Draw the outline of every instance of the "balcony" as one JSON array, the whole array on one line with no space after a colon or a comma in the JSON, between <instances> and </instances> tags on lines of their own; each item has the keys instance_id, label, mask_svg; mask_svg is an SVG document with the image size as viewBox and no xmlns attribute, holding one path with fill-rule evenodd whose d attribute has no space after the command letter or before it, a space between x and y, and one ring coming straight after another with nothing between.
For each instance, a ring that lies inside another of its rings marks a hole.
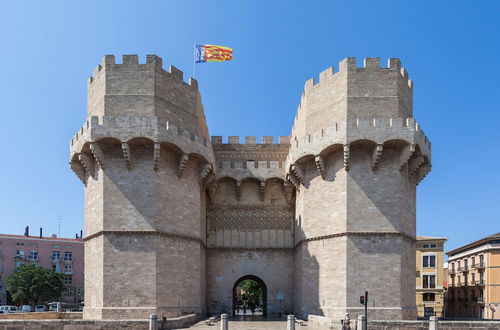
<instances>
[{"instance_id":1,"label":"balcony","mask_svg":"<svg viewBox=\"0 0 500 330\"><path fill-rule=\"evenodd\" d=\"M68 275L69 273L69 275L73 274L73 270L71 269L65 269L64 268L63 273Z\"/></svg>"},{"instance_id":2,"label":"balcony","mask_svg":"<svg viewBox=\"0 0 500 330\"><path fill-rule=\"evenodd\" d=\"M485 264L482 262L478 263L475 265L476 270L477 269L480 270L480 269L484 269L485 268Z\"/></svg>"},{"instance_id":3,"label":"balcony","mask_svg":"<svg viewBox=\"0 0 500 330\"><path fill-rule=\"evenodd\" d=\"M73 262L73 258L69 258L65 257L64 260L65 263L69 263Z\"/></svg>"},{"instance_id":4,"label":"balcony","mask_svg":"<svg viewBox=\"0 0 500 330\"><path fill-rule=\"evenodd\" d=\"M483 286L485 285L484 280L475 280L474 283L475 286Z\"/></svg>"},{"instance_id":5,"label":"balcony","mask_svg":"<svg viewBox=\"0 0 500 330\"><path fill-rule=\"evenodd\" d=\"M33 262L37 262L38 260L38 256L28 256L27 260Z\"/></svg>"},{"instance_id":6,"label":"balcony","mask_svg":"<svg viewBox=\"0 0 500 330\"><path fill-rule=\"evenodd\" d=\"M450 269L449 271L448 269L448 274L451 275L452 275L456 274L456 270L454 269Z\"/></svg>"},{"instance_id":7,"label":"balcony","mask_svg":"<svg viewBox=\"0 0 500 330\"><path fill-rule=\"evenodd\" d=\"M462 267L461 267L460 271L463 272L468 272L469 270L468 266L466 265Z\"/></svg>"},{"instance_id":8,"label":"balcony","mask_svg":"<svg viewBox=\"0 0 500 330\"><path fill-rule=\"evenodd\" d=\"M17 255L13 258L16 260L25 260L25 256L23 255Z\"/></svg>"},{"instance_id":9,"label":"balcony","mask_svg":"<svg viewBox=\"0 0 500 330\"><path fill-rule=\"evenodd\" d=\"M53 263L57 263L61 261L61 258L60 257L56 257L52 256L51 259L51 260Z\"/></svg>"}]
</instances>

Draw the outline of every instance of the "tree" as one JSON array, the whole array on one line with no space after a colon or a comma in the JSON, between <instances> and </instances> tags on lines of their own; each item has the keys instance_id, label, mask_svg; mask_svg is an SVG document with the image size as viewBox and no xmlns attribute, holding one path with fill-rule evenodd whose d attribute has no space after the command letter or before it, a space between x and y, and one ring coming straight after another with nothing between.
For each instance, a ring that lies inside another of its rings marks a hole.
<instances>
[{"instance_id":1,"label":"tree","mask_svg":"<svg viewBox=\"0 0 500 330\"><path fill-rule=\"evenodd\" d=\"M244 298L251 304L255 306L260 304L262 303L263 295L263 289L261 285L257 282L253 280L249 279L244 279L246 280L241 281L239 285L238 285L242 291L243 295Z\"/></svg>"},{"instance_id":2,"label":"tree","mask_svg":"<svg viewBox=\"0 0 500 330\"><path fill-rule=\"evenodd\" d=\"M7 277L7 289L15 303L22 304L26 304L35 305L39 303L43 303L49 300L58 300L64 288L64 286L61 274L34 264L22 264L11 274Z\"/></svg>"}]
</instances>

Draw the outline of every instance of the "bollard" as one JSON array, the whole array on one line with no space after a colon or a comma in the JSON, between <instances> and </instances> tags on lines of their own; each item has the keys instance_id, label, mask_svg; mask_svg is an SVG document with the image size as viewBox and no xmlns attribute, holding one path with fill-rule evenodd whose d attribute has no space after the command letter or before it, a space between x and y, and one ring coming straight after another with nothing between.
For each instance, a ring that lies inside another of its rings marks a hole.
<instances>
[{"instance_id":1,"label":"bollard","mask_svg":"<svg viewBox=\"0 0 500 330\"><path fill-rule=\"evenodd\" d=\"M438 317L434 316L430 316L429 321L429 330L438 330L439 328L439 321Z\"/></svg>"},{"instance_id":2,"label":"bollard","mask_svg":"<svg viewBox=\"0 0 500 330\"><path fill-rule=\"evenodd\" d=\"M295 319L294 315L288 315L287 318L287 330L295 330Z\"/></svg>"},{"instance_id":3,"label":"bollard","mask_svg":"<svg viewBox=\"0 0 500 330\"><path fill-rule=\"evenodd\" d=\"M365 315L358 315L357 320L357 329L360 330L367 330L365 326Z\"/></svg>"},{"instance_id":4,"label":"bollard","mask_svg":"<svg viewBox=\"0 0 500 330\"><path fill-rule=\"evenodd\" d=\"M150 318L149 330L158 330L158 318L156 314L152 314L151 313Z\"/></svg>"},{"instance_id":5,"label":"bollard","mask_svg":"<svg viewBox=\"0 0 500 330\"><path fill-rule=\"evenodd\" d=\"M228 314L221 314L221 325L220 330L228 330Z\"/></svg>"}]
</instances>

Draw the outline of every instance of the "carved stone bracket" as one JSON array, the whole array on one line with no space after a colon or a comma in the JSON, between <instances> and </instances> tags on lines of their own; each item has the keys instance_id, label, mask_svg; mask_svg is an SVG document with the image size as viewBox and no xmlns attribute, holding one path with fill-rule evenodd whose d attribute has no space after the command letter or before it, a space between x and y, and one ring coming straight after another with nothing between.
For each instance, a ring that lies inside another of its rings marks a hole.
<instances>
[{"instance_id":1,"label":"carved stone bracket","mask_svg":"<svg viewBox=\"0 0 500 330\"><path fill-rule=\"evenodd\" d=\"M78 157L79 157L79 159L89 176L93 177L94 175L94 161L93 157L88 154L84 153L80 153Z\"/></svg>"},{"instance_id":2,"label":"carved stone bracket","mask_svg":"<svg viewBox=\"0 0 500 330\"><path fill-rule=\"evenodd\" d=\"M297 179L293 173L289 173L288 175L287 173L286 180L288 181L296 188L294 189L299 189L300 185L300 183Z\"/></svg>"},{"instance_id":3,"label":"carved stone bracket","mask_svg":"<svg viewBox=\"0 0 500 330\"><path fill-rule=\"evenodd\" d=\"M402 150L400 156L400 161L399 170L401 171L408 162L414 153L416 149L416 145L414 144L410 144L410 145Z\"/></svg>"},{"instance_id":4,"label":"carved stone bracket","mask_svg":"<svg viewBox=\"0 0 500 330\"><path fill-rule=\"evenodd\" d=\"M346 145L343 146L343 154L344 168L347 172L349 170L350 164L350 146L346 144Z\"/></svg>"},{"instance_id":5,"label":"carved stone bracket","mask_svg":"<svg viewBox=\"0 0 500 330\"><path fill-rule=\"evenodd\" d=\"M373 151L372 158L372 170L376 170L378 167L380 160L382 156L383 148L383 144L377 144L374 149Z\"/></svg>"},{"instance_id":6,"label":"carved stone bracket","mask_svg":"<svg viewBox=\"0 0 500 330\"><path fill-rule=\"evenodd\" d=\"M412 174L416 173L420 167L424 162L424 157L421 155L415 155L409 160L408 164L409 169L409 173Z\"/></svg>"},{"instance_id":7,"label":"carved stone bracket","mask_svg":"<svg viewBox=\"0 0 500 330\"><path fill-rule=\"evenodd\" d=\"M86 178L86 173L85 169L82 165L80 161L76 161L76 160L70 163L70 167L72 170L83 183L85 184Z\"/></svg>"},{"instance_id":8,"label":"carved stone bracket","mask_svg":"<svg viewBox=\"0 0 500 330\"><path fill-rule=\"evenodd\" d=\"M321 156L317 155L316 157L315 155L315 161L316 167L320 175L324 180L325 176L325 168Z\"/></svg>"},{"instance_id":9,"label":"carved stone bracket","mask_svg":"<svg viewBox=\"0 0 500 330\"><path fill-rule=\"evenodd\" d=\"M98 165L104 170L106 166L105 165L105 158L104 154L102 150L97 143L93 142L91 143L90 144L90 148Z\"/></svg>"},{"instance_id":10,"label":"carved stone bracket","mask_svg":"<svg viewBox=\"0 0 500 330\"><path fill-rule=\"evenodd\" d=\"M201 169L200 174L199 184L203 185L208 178L209 178L209 174L213 171L212 166L210 163L206 163L208 164L203 165Z\"/></svg>"},{"instance_id":11,"label":"carved stone bracket","mask_svg":"<svg viewBox=\"0 0 500 330\"><path fill-rule=\"evenodd\" d=\"M130 148L128 143L122 143L121 145L123 154L126 164L128 170L130 170L132 168L132 164Z\"/></svg>"},{"instance_id":12,"label":"carved stone bracket","mask_svg":"<svg viewBox=\"0 0 500 330\"><path fill-rule=\"evenodd\" d=\"M189 157L188 155L183 153L180 157L179 163L178 166L177 176L180 178L181 178L184 171L187 165Z\"/></svg>"},{"instance_id":13,"label":"carved stone bracket","mask_svg":"<svg viewBox=\"0 0 500 330\"><path fill-rule=\"evenodd\" d=\"M426 163L422 165L417 169L416 178L416 183L417 185L430 173L432 165L430 163Z\"/></svg>"},{"instance_id":14,"label":"carved stone bracket","mask_svg":"<svg viewBox=\"0 0 500 330\"><path fill-rule=\"evenodd\" d=\"M153 160L153 167L155 171L157 171L159 167L160 155L161 147L160 143L156 142L154 143Z\"/></svg>"},{"instance_id":15,"label":"carved stone bracket","mask_svg":"<svg viewBox=\"0 0 500 330\"><path fill-rule=\"evenodd\" d=\"M292 164L290 167L290 170L293 175L297 179L299 183L304 183L304 180L305 176L301 168L296 164Z\"/></svg>"}]
</instances>

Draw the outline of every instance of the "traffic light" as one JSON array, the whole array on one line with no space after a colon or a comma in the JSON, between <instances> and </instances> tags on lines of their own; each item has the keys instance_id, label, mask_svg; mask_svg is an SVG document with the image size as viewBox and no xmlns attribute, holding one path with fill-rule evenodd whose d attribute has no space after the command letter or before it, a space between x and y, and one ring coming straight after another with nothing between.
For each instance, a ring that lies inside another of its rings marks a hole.
<instances>
[{"instance_id":1,"label":"traffic light","mask_svg":"<svg viewBox=\"0 0 500 330\"><path fill-rule=\"evenodd\" d=\"M360 303L363 305L365 305L365 296L360 296Z\"/></svg>"}]
</instances>

